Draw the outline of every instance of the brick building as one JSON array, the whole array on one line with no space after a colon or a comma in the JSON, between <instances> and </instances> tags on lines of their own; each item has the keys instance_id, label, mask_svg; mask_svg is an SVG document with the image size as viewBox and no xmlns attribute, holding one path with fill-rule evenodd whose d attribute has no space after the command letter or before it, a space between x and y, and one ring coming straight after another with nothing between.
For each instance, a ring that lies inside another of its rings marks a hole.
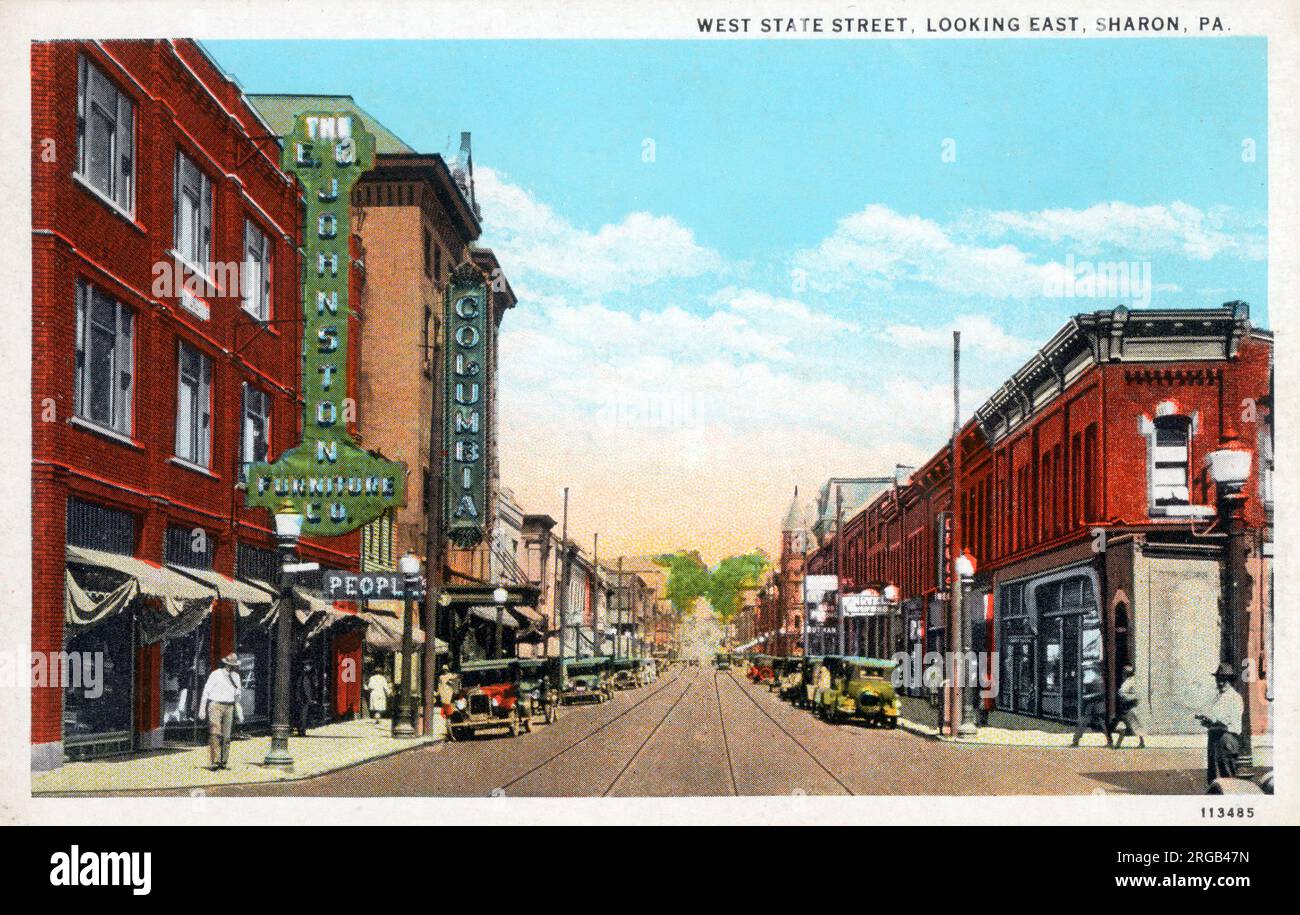
<instances>
[{"instance_id":1,"label":"brick building","mask_svg":"<svg viewBox=\"0 0 1300 915\"><path fill-rule=\"evenodd\" d=\"M32 45L33 297L33 651L103 659L103 696L52 686L33 690L32 765L40 770L60 765L64 757L156 747L172 734L193 736L198 691L213 659L237 650L247 679L246 712L253 721L268 715L270 638L266 620L278 567L267 513L243 508L242 467L274 455L299 439L299 242L300 200L295 181L277 167L279 151L261 117L197 44L189 41L44 42ZM354 536L302 543L303 556L336 568L357 568L358 540Z\"/></svg>"},{"instance_id":2,"label":"brick building","mask_svg":"<svg viewBox=\"0 0 1300 915\"><path fill-rule=\"evenodd\" d=\"M875 654L947 648L947 562L940 563L943 523L977 566L966 604L972 613L973 647L997 658L998 692L984 710L998 725L1042 727L1044 722L1072 723L1089 697L1103 694L1111 710L1122 666L1134 665L1147 723L1155 733L1195 732L1193 716L1214 689L1210 674L1221 659L1250 665L1259 676L1241 679L1254 734L1267 731L1271 661L1272 445L1272 334L1252 327L1244 302L1220 308L1101 312L1077 315L975 412L960 432L960 494L956 517L944 518L953 510L951 448L946 447L843 524L842 543L833 535L808 557L809 574L840 572L846 591L900 589L887 627L863 633L854 650ZM1205 462L1208 454L1237 439L1252 454L1250 479L1244 490L1245 556L1229 557L1225 524ZM1224 597L1230 568L1238 560L1245 613L1234 617Z\"/></svg>"}]
</instances>

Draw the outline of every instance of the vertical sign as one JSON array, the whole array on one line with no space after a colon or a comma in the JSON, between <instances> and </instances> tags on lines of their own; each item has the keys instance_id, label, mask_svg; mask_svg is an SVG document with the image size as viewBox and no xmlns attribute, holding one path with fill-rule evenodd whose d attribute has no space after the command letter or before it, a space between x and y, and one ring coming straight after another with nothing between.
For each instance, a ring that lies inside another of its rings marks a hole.
<instances>
[{"instance_id":1,"label":"vertical sign","mask_svg":"<svg viewBox=\"0 0 1300 915\"><path fill-rule=\"evenodd\" d=\"M303 533L320 537L338 536L358 528L380 516L388 507L405 505L405 465L362 450L347 432L346 423L354 407L347 397L347 374L350 258L350 194L352 186L374 161L374 138L354 115L301 112L282 152L282 168L298 177L306 202L304 247L302 396L304 401L303 442L284 452L272 463L255 463L248 472L246 506L275 509L288 499L304 517Z\"/></svg>"},{"instance_id":2,"label":"vertical sign","mask_svg":"<svg viewBox=\"0 0 1300 915\"><path fill-rule=\"evenodd\" d=\"M939 591L946 594L949 590L952 580L952 559L951 554L953 531L953 517L951 512L946 511L937 513L936 520L936 586Z\"/></svg>"},{"instance_id":3,"label":"vertical sign","mask_svg":"<svg viewBox=\"0 0 1300 915\"><path fill-rule=\"evenodd\" d=\"M447 536L462 549L472 547L483 539L487 498L487 339L489 331L490 309L483 273L466 263L451 274L445 308L446 341L444 363L445 404L444 417L444 459L445 501L443 514Z\"/></svg>"}]
</instances>

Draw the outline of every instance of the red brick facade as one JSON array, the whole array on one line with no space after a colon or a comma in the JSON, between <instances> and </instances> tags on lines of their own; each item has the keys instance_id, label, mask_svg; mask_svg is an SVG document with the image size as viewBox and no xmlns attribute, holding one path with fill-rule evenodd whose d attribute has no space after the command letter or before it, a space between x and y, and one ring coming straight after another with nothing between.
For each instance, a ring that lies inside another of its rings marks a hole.
<instances>
[{"instance_id":1,"label":"red brick facade","mask_svg":"<svg viewBox=\"0 0 1300 915\"><path fill-rule=\"evenodd\" d=\"M32 46L33 300L33 652L58 651L63 647L65 516L69 497L127 512L134 518L134 556L155 563L162 561L164 534L170 524L203 531L214 545L213 569L233 577L237 543L273 549L270 520L263 510L246 511L238 484L242 386L247 383L271 397L270 458L298 441L301 407L298 399L300 351L298 260L300 201L296 183L277 168L278 147L233 83L226 79L196 44L186 41L41 42ZM206 320L183 305L173 289L156 285L161 271L172 267L175 162L179 150L197 165L211 185L211 262L243 262L246 220L258 227L271 242L270 324L264 325L242 308L239 287L205 295ZM129 430L121 435L74 415L77 282L115 299L134 321ZM121 208L78 176L79 58L83 58L129 100L134 112L131 206ZM210 359L210 460L203 470L176 461L178 347L182 341ZM134 731L141 735L159 727L158 644L137 651ZM56 688L33 692L32 744L45 747L61 741L62 696ZM354 535L325 542L303 542L302 554L337 568L356 568L358 537ZM234 610L219 602L211 626L213 657L229 652L234 644Z\"/></svg>"},{"instance_id":2,"label":"red brick facade","mask_svg":"<svg viewBox=\"0 0 1300 915\"><path fill-rule=\"evenodd\" d=\"M1000 585L1061 568L1092 569L1101 590L1106 682L1112 694L1123 664L1135 660L1127 630L1139 625L1134 598L1142 587L1133 557L1141 553L1222 562L1225 527L1217 522L1215 487L1205 467L1205 457L1235 433L1254 454L1243 509L1253 544L1250 557L1254 611L1242 634L1245 656L1266 670L1264 624L1267 578L1264 544L1271 541L1271 504L1263 495L1261 452L1271 445L1271 335L1251 328L1245 307L1235 303L1220 309L1079 315L967 422L961 431L960 500L954 535L978 565L972 598L979 618L989 595L987 629L974 648L995 650L994 615ZM945 447L912 473L909 483L882 493L845 523L841 544L832 536L808 558L808 574L835 574L838 562L845 592L897 585L902 607L912 606L927 631L948 622L930 606L940 593L938 517L952 507L951 448ZM1186 504L1160 505L1153 494L1154 421L1163 416L1186 425ZM867 647L881 654L910 649L905 612L893 628L892 644ZM1252 728L1264 730L1264 682L1253 686ZM1219 609L1211 606L1197 625L1215 629Z\"/></svg>"}]
</instances>

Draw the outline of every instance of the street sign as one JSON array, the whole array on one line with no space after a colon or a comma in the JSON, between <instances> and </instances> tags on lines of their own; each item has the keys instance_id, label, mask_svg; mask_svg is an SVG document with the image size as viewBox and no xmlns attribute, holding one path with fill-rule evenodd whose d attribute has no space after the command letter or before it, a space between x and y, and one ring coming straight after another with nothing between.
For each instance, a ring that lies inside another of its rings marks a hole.
<instances>
[{"instance_id":1,"label":"street sign","mask_svg":"<svg viewBox=\"0 0 1300 915\"><path fill-rule=\"evenodd\" d=\"M328 569L322 576L322 594L326 600L350 600L369 599L382 600L403 598L405 594L404 580L402 574L382 572L358 573Z\"/></svg>"},{"instance_id":2,"label":"street sign","mask_svg":"<svg viewBox=\"0 0 1300 915\"><path fill-rule=\"evenodd\" d=\"M346 429L356 407L348 398L349 279L352 271L350 217L351 186L374 164L375 141L357 116L332 112L301 112L283 146L282 167L299 178L306 202L302 290L303 326L302 397L304 405L302 441L270 463L253 464L248 473L246 505L275 511L287 499L303 517L302 535L329 538L348 533L381 516L387 509L405 504L406 466L361 449Z\"/></svg>"}]
</instances>

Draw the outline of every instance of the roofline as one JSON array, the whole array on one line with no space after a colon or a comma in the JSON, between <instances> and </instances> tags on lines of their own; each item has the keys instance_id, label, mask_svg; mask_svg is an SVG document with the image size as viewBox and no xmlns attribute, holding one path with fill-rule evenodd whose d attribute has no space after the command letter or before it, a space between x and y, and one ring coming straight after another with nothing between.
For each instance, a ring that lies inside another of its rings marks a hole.
<instances>
[{"instance_id":1,"label":"roofline","mask_svg":"<svg viewBox=\"0 0 1300 915\"><path fill-rule=\"evenodd\" d=\"M441 154L437 153L382 153L376 154L374 167L371 172L363 174L363 180L368 176L373 178L383 168L402 170L409 169L419 172L427 171L435 186L447 192L457 212L464 230L463 235L471 242L482 234L481 224L460 189Z\"/></svg>"}]
</instances>

